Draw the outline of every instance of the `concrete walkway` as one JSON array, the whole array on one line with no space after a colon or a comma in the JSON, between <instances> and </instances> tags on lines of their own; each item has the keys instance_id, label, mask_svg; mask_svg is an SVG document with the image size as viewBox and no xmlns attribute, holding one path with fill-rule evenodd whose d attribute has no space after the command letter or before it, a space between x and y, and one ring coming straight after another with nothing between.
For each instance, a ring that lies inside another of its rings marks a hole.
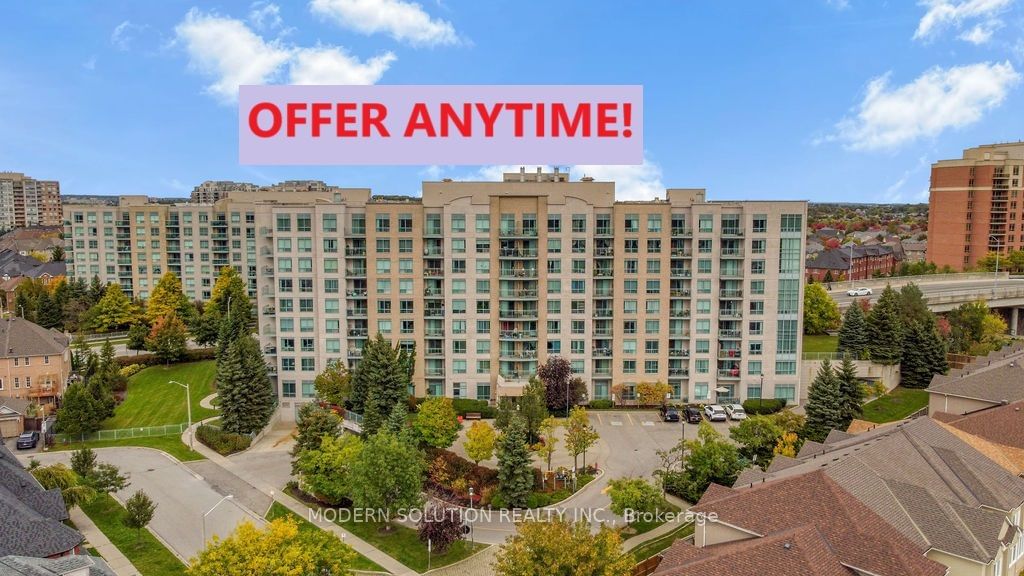
<instances>
[{"instance_id":1,"label":"concrete walkway","mask_svg":"<svg viewBox=\"0 0 1024 576\"><path fill-rule=\"evenodd\" d=\"M212 400L217 397L217 393L213 393L204 398L200 400L200 406L207 409L215 410L217 408L212 404Z\"/></svg>"},{"instance_id":2,"label":"concrete walkway","mask_svg":"<svg viewBox=\"0 0 1024 576\"><path fill-rule=\"evenodd\" d=\"M499 546L491 545L470 557L463 560L444 567L432 570L425 573L431 576L490 576L494 574L493 564L496 558Z\"/></svg>"},{"instance_id":3,"label":"concrete walkway","mask_svg":"<svg viewBox=\"0 0 1024 576\"><path fill-rule=\"evenodd\" d=\"M70 519L84 537L88 546L94 548L118 576L141 576L140 572L122 553L99 529L87 515L80 508L76 507L70 511Z\"/></svg>"},{"instance_id":4,"label":"concrete walkway","mask_svg":"<svg viewBox=\"0 0 1024 576\"><path fill-rule=\"evenodd\" d=\"M647 542L658 538L676 529L684 523L680 520L671 522L667 522L649 531L626 540L623 544L623 550L627 552ZM690 508L690 504L679 498L670 494L666 494L666 500L679 507L680 511L683 512Z\"/></svg>"},{"instance_id":5,"label":"concrete walkway","mask_svg":"<svg viewBox=\"0 0 1024 576\"><path fill-rule=\"evenodd\" d=\"M391 573L399 576L416 575L415 571L399 562L360 538L333 523L317 517L308 506L264 481L258 478L244 477L240 474L238 464L214 451L198 441L195 445L195 450L227 472L235 475L239 479L234 483L261 493L280 503L293 512L324 530L334 533L353 549ZM186 430L182 436L182 441L187 443L191 430ZM200 424L196 423L193 428Z\"/></svg>"}]
</instances>

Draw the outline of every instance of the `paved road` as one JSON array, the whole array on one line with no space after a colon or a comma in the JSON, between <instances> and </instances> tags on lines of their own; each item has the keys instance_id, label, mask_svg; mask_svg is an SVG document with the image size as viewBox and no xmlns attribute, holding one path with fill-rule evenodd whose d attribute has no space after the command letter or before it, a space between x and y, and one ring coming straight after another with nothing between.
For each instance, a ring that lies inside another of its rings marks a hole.
<instances>
[{"instance_id":1,"label":"paved road","mask_svg":"<svg viewBox=\"0 0 1024 576\"><path fill-rule=\"evenodd\" d=\"M936 283L921 283L917 284L926 298L930 296L951 295L959 293L976 293L979 298L986 297L991 297L994 279L976 280L942 282ZM882 288L876 288L872 285L874 294L866 297L849 297L846 292L850 287L848 282L833 283L833 290L829 292L841 307L847 307L852 300L859 298L868 298L872 303L877 301L882 292ZM994 283L998 288L1017 287L1024 287L1024 279L1010 279L1000 278ZM893 282L894 289L900 287L908 281Z\"/></svg>"},{"instance_id":2,"label":"paved road","mask_svg":"<svg viewBox=\"0 0 1024 576\"><path fill-rule=\"evenodd\" d=\"M143 489L158 505L150 527L154 533L166 543L176 555L185 560L192 558L203 546L203 514L215 505L225 494L219 492L201 477L184 465L160 452L144 448L95 448L99 461L108 462L129 473L131 485L114 496L122 502L138 490ZM240 522L247 519L261 526L263 519L238 503L228 499L206 518L207 537L229 535ZM43 464L58 462L69 463L71 452L64 451L33 454Z\"/></svg>"}]
</instances>

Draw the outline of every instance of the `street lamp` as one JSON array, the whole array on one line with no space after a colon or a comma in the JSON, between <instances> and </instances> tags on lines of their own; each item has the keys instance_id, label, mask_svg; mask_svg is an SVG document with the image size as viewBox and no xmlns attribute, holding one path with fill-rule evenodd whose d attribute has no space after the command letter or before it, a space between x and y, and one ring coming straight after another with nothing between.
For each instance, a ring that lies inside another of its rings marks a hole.
<instances>
[{"instance_id":1,"label":"street lamp","mask_svg":"<svg viewBox=\"0 0 1024 576\"><path fill-rule=\"evenodd\" d=\"M995 274L994 272L993 286L992 293L994 298L996 294L996 286L998 278L999 264L999 257L1001 249L1001 245L1000 238L995 235L990 235L989 238L990 240L995 239L996 245Z\"/></svg>"},{"instance_id":2,"label":"street lamp","mask_svg":"<svg viewBox=\"0 0 1024 576\"><path fill-rule=\"evenodd\" d=\"M220 499L216 504L203 514L202 518L203 540L203 547L207 546L206 545L207 539L206 520L209 515L226 500L233 499L233 495L229 494Z\"/></svg>"},{"instance_id":3,"label":"street lamp","mask_svg":"<svg viewBox=\"0 0 1024 576\"><path fill-rule=\"evenodd\" d=\"M194 432L192 428L191 404L190 399L190 388L189 384L185 383L184 384L174 380L170 380L169 383L177 384L185 389L186 393L186 403L188 418L189 439L190 443L190 449L194 451Z\"/></svg>"},{"instance_id":4,"label":"street lamp","mask_svg":"<svg viewBox=\"0 0 1024 576\"><path fill-rule=\"evenodd\" d=\"M471 485L469 488L469 500L470 508L473 509L473 503L474 489Z\"/></svg>"}]
</instances>

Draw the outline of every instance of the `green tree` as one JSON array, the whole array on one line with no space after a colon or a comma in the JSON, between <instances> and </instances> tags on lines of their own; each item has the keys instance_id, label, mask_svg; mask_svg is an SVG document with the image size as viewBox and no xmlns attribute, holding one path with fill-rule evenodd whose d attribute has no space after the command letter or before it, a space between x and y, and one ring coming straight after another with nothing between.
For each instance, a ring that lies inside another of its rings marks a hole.
<instances>
[{"instance_id":1,"label":"green tree","mask_svg":"<svg viewBox=\"0 0 1024 576\"><path fill-rule=\"evenodd\" d=\"M408 417L409 413L407 404L403 402L396 404L384 425L382 429L385 429L391 433L412 444L418 443L414 436L414 430L410 425Z\"/></svg>"},{"instance_id":2,"label":"green tree","mask_svg":"<svg viewBox=\"0 0 1024 576\"><path fill-rule=\"evenodd\" d=\"M150 332L149 328L144 323L138 322L130 327L128 331L128 341L126 347L129 349L138 351L141 350L146 350L146 341Z\"/></svg>"},{"instance_id":3,"label":"green tree","mask_svg":"<svg viewBox=\"0 0 1024 576\"><path fill-rule=\"evenodd\" d=\"M363 415L363 432L372 435L378 430L396 405L407 400L412 373L411 354L394 346L379 333L373 338L368 340L364 346L362 359L352 373L352 407L354 411Z\"/></svg>"},{"instance_id":4,"label":"green tree","mask_svg":"<svg viewBox=\"0 0 1024 576\"><path fill-rule=\"evenodd\" d=\"M900 319L900 303L898 294L891 286L887 286L880 297L878 302L872 309L867 318L867 349L871 360L876 363L890 365L899 363L902 352L903 329Z\"/></svg>"},{"instance_id":5,"label":"green tree","mask_svg":"<svg viewBox=\"0 0 1024 576\"><path fill-rule=\"evenodd\" d=\"M534 480L532 468L532 457L528 449L525 426L521 418L513 418L509 423L498 441L498 489L506 504L510 508L525 507L530 493L533 488Z\"/></svg>"},{"instance_id":6,"label":"green tree","mask_svg":"<svg viewBox=\"0 0 1024 576\"><path fill-rule=\"evenodd\" d=\"M518 524L516 534L501 545L494 564L495 573L499 576L540 576L563 575L594 576L618 576L631 573L634 561L630 555L623 553L620 537L616 531L603 524L595 534L591 530L591 525L587 522L570 523L562 519L551 521L532 521Z\"/></svg>"},{"instance_id":7,"label":"green tree","mask_svg":"<svg viewBox=\"0 0 1024 576\"><path fill-rule=\"evenodd\" d=\"M297 460L304 451L319 449L322 441L328 437L334 438L342 433L341 418L331 410L323 408L315 403L306 403L301 406L298 413L296 441L291 453L293 457L293 473L296 467Z\"/></svg>"},{"instance_id":8,"label":"green tree","mask_svg":"<svg viewBox=\"0 0 1024 576\"><path fill-rule=\"evenodd\" d=\"M90 434L100 429L100 424L106 416L105 410L89 392L84 383L78 381L69 385L65 391L60 408L57 411L57 431L73 438Z\"/></svg>"},{"instance_id":9,"label":"green tree","mask_svg":"<svg viewBox=\"0 0 1024 576\"><path fill-rule=\"evenodd\" d=\"M267 368L257 342L249 335L236 340L230 344L223 358L218 358L217 373L218 393L221 411L221 425L224 431L241 434L248 434L258 432L268 423L274 409L275 398L267 373Z\"/></svg>"},{"instance_id":10,"label":"green tree","mask_svg":"<svg viewBox=\"0 0 1024 576\"><path fill-rule=\"evenodd\" d=\"M129 475L121 473L118 467L110 463L100 462L95 465L92 470L82 478L85 485L93 489L98 493L107 494L120 491L129 486Z\"/></svg>"},{"instance_id":11,"label":"green tree","mask_svg":"<svg viewBox=\"0 0 1024 576\"><path fill-rule=\"evenodd\" d=\"M33 282L22 282L15 291L15 300L14 311L15 315L19 316L31 322L35 322L36 318L36 308L38 301L36 296L30 288Z\"/></svg>"},{"instance_id":12,"label":"green tree","mask_svg":"<svg viewBox=\"0 0 1024 576\"><path fill-rule=\"evenodd\" d=\"M63 261L65 258L65 251L62 245L56 245L51 248L50 255L50 261L57 262Z\"/></svg>"},{"instance_id":13,"label":"green tree","mask_svg":"<svg viewBox=\"0 0 1024 576\"><path fill-rule=\"evenodd\" d=\"M419 439L428 446L445 449L449 448L457 438L460 426L450 398L436 397L430 397L420 405L413 425Z\"/></svg>"},{"instance_id":14,"label":"green tree","mask_svg":"<svg viewBox=\"0 0 1024 576\"><path fill-rule=\"evenodd\" d=\"M945 346L937 332L934 321L928 322L914 321L909 327L904 342L904 351L900 368L901 380L900 385L907 388L925 388L930 384L934 375L944 373L948 370L948 364L946 359Z\"/></svg>"},{"instance_id":15,"label":"green tree","mask_svg":"<svg viewBox=\"0 0 1024 576\"><path fill-rule=\"evenodd\" d=\"M638 513L654 512L662 502L661 490L643 478L621 478L612 480L608 484L608 495L611 501L610 510L617 515L624 516L629 512Z\"/></svg>"},{"instance_id":16,"label":"green tree","mask_svg":"<svg viewBox=\"0 0 1024 576\"><path fill-rule=\"evenodd\" d=\"M426 466L423 455L416 447L385 430L381 430L367 439L362 450L349 471L353 505L358 508L386 510L393 514L402 509L410 509L420 505L422 501L421 491Z\"/></svg>"},{"instance_id":17,"label":"green tree","mask_svg":"<svg viewBox=\"0 0 1024 576\"><path fill-rule=\"evenodd\" d=\"M349 569L356 558L355 553L334 534L328 531L316 529L310 530L300 529L297 522L289 518L280 518L272 521L262 529L256 529L250 521L242 522L229 537L222 540L215 538L191 561L187 572L189 576L243 576L262 575L287 576L326 575L337 576L350 574Z\"/></svg>"},{"instance_id":18,"label":"green tree","mask_svg":"<svg viewBox=\"0 0 1024 576\"><path fill-rule=\"evenodd\" d=\"M751 416L729 429L730 438L740 445L739 452L745 458L764 468L771 462L773 455L773 449L784 433L782 427L777 424L774 419L768 416Z\"/></svg>"},{"instance_id":19,"label":"green tree","mask_svg":"<svg viewBox=\"0 0 1024 576\"><path fill-rule=\"evenodd\" d=\"M577 457L583 454L583 467L586 468L586 450L595 444L599 437L595 429L590 424L586 409L582 407L575 407L570 412L566 428L565 441L567 447L574 458L574 468L578 470Z\"/></svg>"},{"instance_id":20,"label":"green tree","mask_svg":"<svg viewBox=\"0 0 1024 576\"><path fill-rule=\"evenodd\" d=\"M804 306L804 333L813 335L824 334L838 327L840 323L840 315L838 305L821 284L810 284L805 287Z\"/></svg>"},{"instance_id":21,"label":"green tree","mask_svg":"<svg viewBox=\"0 0 1024 576\"><path fill-rule=\"evenodd\" d=\"M126 514L122 518L122 522L127 528L136 530L137 541L141 534L141 530L149 524L153 518L157 505L143 490L139 490L126 500L125 505Z\"/></svg>"},{"instance_id":22,"label":"green tree","mask_svg":"<svg viewBox=\"0 0 1024 576\"><path fill-rule=\"evenodd\" d=\"M352 499L353 489L352 470L362 453L364 447L363 442L357 435L345 434L341 436L324 436L318 447L305 449L300 452L294 466L294 472L301 480L300 486L303 491L313 495L318 499L329 504L337 505L348 499Z\"/></svg>"},{"instance_id":23,"label":"green tree","mask_svg":"<svg viewBox=\"0 0 1024 576\"><path fill-rule=\"evenodd\" d=\"M933 322L935 316L928 307L923 294L919 287L915 283L910 283L903 286L899 291L900 320L903 326L907 327L914 322L921 322L926 323Z\"/></svg>"},{"instance_id":24,"label":"green tree","mask_svg":"<svg viewBox=\"0 0 1024 576\"><path fill-rule=\"evenodd\" d=\"M538 454L546 464L546 471L550 473L551 469L551 460L556 448L558 441L553 432L558 428L558 422L552 415L542 420L539 430L544 442L538 451Z\"/></svg>"},{"instance_id":25,"label":"green tree","mask_svg":"<svg viewBox=\"0 0 1024 576\"><path fill-rule=\"evenodd\" d=\"M487 422L481 421L477 421L472 424L467 432L463 445L465 451L468 457L477 465L482 461L491 459L493 457L496 440L496 435L494 430Z\"/></svg>"},{"instance_id":26,"label":"green tree","mask_svg":"<svg viewBox=\"0 0 1024 576\"><path fill-rule=\"evenodd\" d=\"M65 506L69 510L76 506L80 506L93 500L96 496L96 491L83 483L77 474L62 463L57 463L46 466L29 467L29 471L45 490L59 490L63 497Z\"/></svg>"},{"instance_id":27,"label":"green tree","mask_svg":"<svg viewBox=\"0 0 1024 576\"><path fill-rule=\"evenodd\" d=\"M165 316L158 318L155 322L146 340L146 348L154 353L156 357L167 365L182 359L187 352L187 328L174 311Z\"/></svg>"},{"instance_id":28,"label":"green tree","mask_svg":"<svg viewBox=\"0 0 1024 576\"><path fill-rule=\"evenodd\" d=\"M684 441L684 459L682 467L682 478L679 495L689 502L697 502L712 482L726 486L732 486L744 465L736 446L715 430L710 423L703 421L698 428L697 439Z\"/></svg>"},{"instance_id":29,"label":"green tree","mask_svg":"<svg viewBox=\"0 0 1024 576\"><path fill-rule=\"evenodd\" d=\"M140 317L140 311L138 305L126 296L118 283L110 283L106 288L103 296L88 312L89 321L88 327L98 332L105 332L126 329Z\"/></svg>"},{"instance_id":30,"label":"green tree","mask_svg":"<svg viewBox=\"0 0 1024 576\"><path fill-rule=\"evenodd\" d=\"M36 322L41 326L49 329L58 328L63 326L63 311L61 307L46 289L39 294L38 309L36 316Z\"/></svg>"},{"instance_id":31,"label":"green tree","mask_svg":"<svg viewBox=\"0 0 1024 576\"><path fill-rule=\"evenodd\" d=\"M195 322L196 311L192 303L183 293L180 280L173 272L167 271L158 281L147 301L146 318L151 325L172 313L187 324L191 324Z\"/></svg>"},{"instance_id":32,"label":"green tree","mask_svg":"<svg viewBox=\"0 0 1024 576\"><path fill-rule=\"evenodd\" d=\"M227 318L229 309L233 318L248 326L251 314L251 305L245 283L237 271L232 266L226 266L221 269L211 293L211 297L204 307L202 316L198 317L192 329L195 340L202 345L208 346L217 343L221 333L223 321Z\"/></svg>"},{"instance_id":33,"label":"green tree","mask_svg":"<svg viewBox=\"0 0 1024 576\"><path fill-rule=\"evenodd\" d=\"M542 422L548 415L548 405L545 394L545 385L539 377L535 376L530 378L519 399L517 408L518 414L522 417L527 433L528 442L533 443L539 439L539 428Z\"/></svg>"},{"instance_id":34,"label":"green tree","mask_svg":"<svg viewBox=\"0 0 1024 576\"><path fill-rule=\"evenodd\" d=\"M838 352L850 355L857 360L865 357L868 342L866 317L861 306L854 301L847 309L843 317L843 321L839 331L838 342Z\"/></svg>"},{"instance_id":35,"label":"green tree","mask_svg":"<svg viewBox=\"0 0 1024 576\"><path fill-rule=\"evenodd\" d=\"M842 425L843 406L841 402L839 381L829 361L824 360L808 391L808 398L805 408L807 416L807 421L804 432L807 438L821 443L832 429L841 429Z\"/></svg>"},{"instance_id":36,"label":"green tree","mask_svg":"<svg viewBox=\"0 0 1024 576\"><path fill-rule=\"evenodd\" d=\"M314 381L314 386L318 398L323 401L336 406L344 406L351 394L351 375L342 361L333 361L328 364L324 371L317 375Z\"/></svg>"},{"instance_id":37,"label":"green tree","mask_svg":"<svg viewBox=\"0 0 1024 576\"><path fill-rule=\"evenodd\" d=\"M71 469L81 478L88 476L94 469L97 463L97 458L95 452L87 446L73 452L70 459L71 465Z\"/></svg>"},{"instance_id":38,"label":"green tree","mask_svg":"<svg viewBox=\"0 0 1024 576\"><path fill-rule=\"evenodd\" d=\"M865 397L861 379L856 375L856 366L853 361L848 358L844 358L838 369L834 373L838 380L840 396L840 430L846 430L852 421L861 417L863 412L862 408Z\"/></svg>"}]
</instances>

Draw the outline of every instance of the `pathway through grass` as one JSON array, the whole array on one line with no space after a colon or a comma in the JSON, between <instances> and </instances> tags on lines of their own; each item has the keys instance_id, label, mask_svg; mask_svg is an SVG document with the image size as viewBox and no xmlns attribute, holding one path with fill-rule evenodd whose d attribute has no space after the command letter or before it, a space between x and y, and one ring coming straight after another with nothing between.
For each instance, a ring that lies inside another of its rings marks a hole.
<instances>
[{"instance_id":1,"label":"pathway through grass","mask_svg":"<svg viewBox=\"0 0 1024 576\"><path fill-rule=\"evenodd\" d=\"M185 389L170 380L189 384L193 422L216 415L219 411L202 408L199 401L214 392L213 385L216 369L215 361L205 361L149 367L132 376L129 380L126 400L116 408L114 416L104 421L102 425L103 429L116 429L146 427L187 422L187 409L185 403Z\"/></svg>"}]
</instances>

